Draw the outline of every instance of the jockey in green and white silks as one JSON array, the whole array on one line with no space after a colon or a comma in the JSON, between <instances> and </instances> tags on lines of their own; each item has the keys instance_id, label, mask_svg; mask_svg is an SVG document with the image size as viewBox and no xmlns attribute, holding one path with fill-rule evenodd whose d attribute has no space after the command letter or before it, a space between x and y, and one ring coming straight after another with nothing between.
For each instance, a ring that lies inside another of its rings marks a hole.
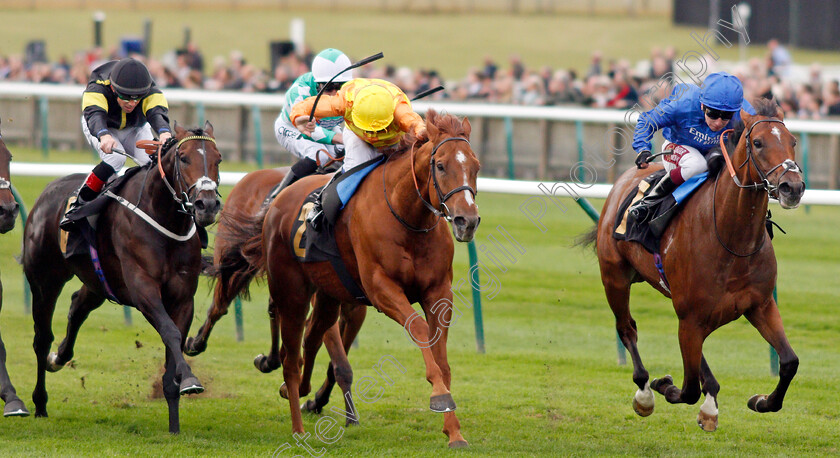
<instances>
[{"instance_id":1,"label":"jockey in green and white silks","mask_svg":"<svg viewBox=\"0 0 840 458\"><path fill-rule=\"evenodd\" d=\"M290 114L294 106L309 97L313 97L331 78L351 65L349 58L339 50L329 48L320 52L313 60L312 71L297 78L285 95L285 106L274 124L275 136L280 144L300 159L291 169L282 183L282 188L305 176L315 173L319 165L327 164L331 157L343 156L343 117L338 116L319 119L315 128L310 135L302 134L290 120ZM353 71L349 70L336 77L329 87L324 88L324 95L334 95L343 84L353 78Z\"/></svg>"}]
</instances>

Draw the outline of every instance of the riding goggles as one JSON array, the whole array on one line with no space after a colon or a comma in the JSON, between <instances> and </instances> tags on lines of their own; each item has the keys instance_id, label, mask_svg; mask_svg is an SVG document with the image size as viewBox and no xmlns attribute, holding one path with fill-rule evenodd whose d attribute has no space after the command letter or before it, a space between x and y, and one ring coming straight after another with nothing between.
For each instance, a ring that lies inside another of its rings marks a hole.
<instances>
[{"instance_id":1,"label":"riding goggles","mask_svg":"<svg viewBox=\"0 0 840 458\"><path fill-rule=\"evenodd\" d=\"M704 112L710 119L714 120L721 119L726 120L730 120L734 116L734 112L724 111L719 110L707 107L705 107Z\"/></svg>"},{"instance_id":2,"label":"riding goggles","mask_svg":"<svg viewBox=\"0 0 840 458\"><path fill-rule=\"evenodd\" d=\"M144 95L124 95L120 93L115 90L114 92L119 99L126 101L138 101L144 97L146 96Z\"/></svg>"},{"instance_id":3,"label":"riding goggles","mask_svg":"<svg viewBox=\"0 0 840 458\"><path fill-rule=\"evenodd\" d=\"M332 82L330 83L317 83L318 91L321 92L321 91L326 92L336 91L340 90L344 82Z\"/></svg>"}]
</instances>

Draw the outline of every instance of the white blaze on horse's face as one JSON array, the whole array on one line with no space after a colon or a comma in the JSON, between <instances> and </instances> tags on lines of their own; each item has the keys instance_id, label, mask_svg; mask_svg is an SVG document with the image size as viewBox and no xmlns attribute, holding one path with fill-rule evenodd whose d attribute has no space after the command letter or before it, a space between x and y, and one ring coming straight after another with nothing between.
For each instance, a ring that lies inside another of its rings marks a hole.
<instances>
[{"instance_id":1,"label":"white blaze on horse's face","mask_svg":"<svg viewBox=\"0 0 840 458\"><path fill-rule=\"evenodd\" d=\"M781 143L781 134L778 128L774 126L771 130L771 132Z\"/></svg>"},{"instance_id":2,"label":"white blaze on horse's face","mask_svg":"<svg viewBox=\"0 0 840 458\"><path fill-rule=\"evenodd\" d=\"M456 159L460 164L464 164L467 160L467 156L462 152L464 151L459 150L456 155ZM465 199L469 206L473 206L476 205L470 192L466 190L464 190L465 195ZM463 178L463 186L469 186L468 176L466 171L464 171Z\"/></svg>"}]
</instances>

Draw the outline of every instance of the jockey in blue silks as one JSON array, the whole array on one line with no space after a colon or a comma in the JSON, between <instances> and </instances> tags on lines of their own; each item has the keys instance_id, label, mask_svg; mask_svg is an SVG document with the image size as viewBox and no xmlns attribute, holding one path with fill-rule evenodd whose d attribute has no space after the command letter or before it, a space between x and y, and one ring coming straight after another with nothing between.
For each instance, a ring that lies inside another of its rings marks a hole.
<instances>
[{"instance_id":1,"label":"jockey in blue silks","mask_svg":"<svg viewBox=\"0 0 840 458\"><path fill-rule=\"evenodd\" d=\"M665 141L663 145L663 162L667 173L653 187L650 193L630 208L630 217L638 221L644 221L648 215L649 206L666 196L691 177L708 170L706 157L718 146L720 133L724 130L731 128L741 120L740 113L741 109L754 116L755 111L749 102L743 98L743 89L738 77L724 72L708 75L701 87L689 84L675 85L669 97L662 100L656 108L640 115L634 133L633 149L637 152L636 164L639 169L647 168L651 154L653 133L661 129Z\"/></svg>"}]
</instances>

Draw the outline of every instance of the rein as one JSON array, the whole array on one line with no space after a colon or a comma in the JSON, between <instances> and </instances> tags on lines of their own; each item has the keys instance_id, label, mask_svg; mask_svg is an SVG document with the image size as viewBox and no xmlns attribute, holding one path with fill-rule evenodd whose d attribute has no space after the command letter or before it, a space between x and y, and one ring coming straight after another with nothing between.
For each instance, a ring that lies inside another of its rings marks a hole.
<instances>
[{"instance_id":1,"label":"rein","mask_svg":"<svg viewBox=\"0 0 840 458\"><path fill-rule=\"evenodd\" d=\"M757 124L764 122L777 122L785 125L782 120L775 118L758 120L750 126L745 135L747 157L739 167L740 170L745 165L751 164L756 170L761 181L746 185L741 184L740 179L737 177L724 141L724 136L734 131L734 129L728 129L721 133L719 142L730 175L735 185L742 189L765 190L770 198L775 192L778 200L778 184L772 184L767 176L782 166L784 170L776 182L779 183L783 175L788 172L801 173L798 164L790 159L786 159L781 163L775 166L765 173L758 165L752 153L752 148L750 136L753 129ZM754 255L762 249L767 239L766 233L757 248L751 252L746 254L737 253L728 247L721 238L717 227L716 208L716 196L719 179L719 174L715 180L712 205L714 230L717 240L726 251L737 257L749 257Z\"/></svg>"},{"instance_id":2,"label":"rein","mask_svg":"<svg viewBox=\"0 0 840 458\"><path fill-rule=\"evenodd\" d=\"M414 145L412 145L410 156L412 177L414 182L416 192L424 206L432 212L438 219L431 227L425 228L418 228L407 222L398 215L388 199L385 183L384 165L383 167L383 191L387 205L393 216L405 227L414 232L428 233L435 228L442 218L449 222L452 220L449 210L445 203L448 199L458 192L466 190L471 192L474 197L477 193L473 188L467 185L463 185L455 188L444 194L441 190L435 174L435 155L440 146L449 141L463 141L469 144L469 140L464 137L449 137L436 144L430 156L430 176L427 180L426 187L428 188L429 182L433 181L435 190L439 199L442 210L436 208L422 196L418 182L414 165L415 151Z\"/></svg>"}]
</instances>

